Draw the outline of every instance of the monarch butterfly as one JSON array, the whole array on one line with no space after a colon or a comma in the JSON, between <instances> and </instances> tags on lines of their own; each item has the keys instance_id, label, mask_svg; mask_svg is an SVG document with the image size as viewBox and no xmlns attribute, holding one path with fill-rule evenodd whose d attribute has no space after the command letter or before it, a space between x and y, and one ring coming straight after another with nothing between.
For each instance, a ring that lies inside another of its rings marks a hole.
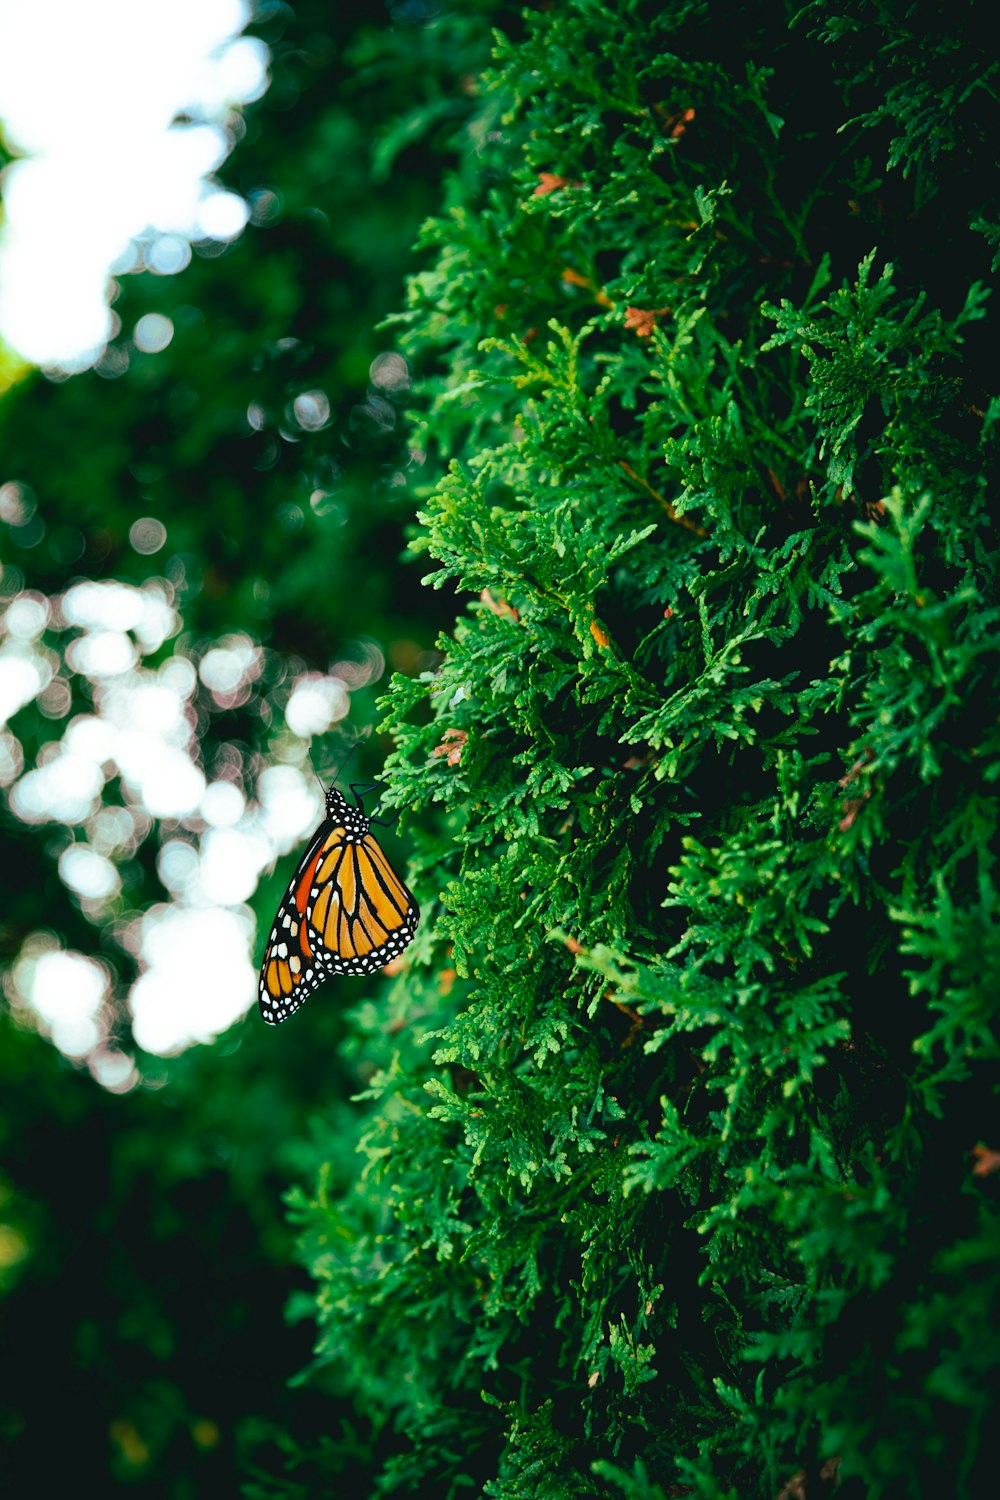
<instances>
[{"instance_id":1,"label":"monarch butterfly","mask_svg":"<svg viewBox=\"0 0 1000 1500\"><path fill-rule=\"evenodd\" d=\"M361 975L380 969L401 953L415 933L420 911L413 896L395 874L370 830L371 821L364 812L362 797L379 783L352 785L356 808L333 786L326 793L326 816L310 842L278 910L262 962L259 986L259 1003L264 1022L274 1025L290 1017L322 982L336 974Z\"/></svg>"}]
</instances>

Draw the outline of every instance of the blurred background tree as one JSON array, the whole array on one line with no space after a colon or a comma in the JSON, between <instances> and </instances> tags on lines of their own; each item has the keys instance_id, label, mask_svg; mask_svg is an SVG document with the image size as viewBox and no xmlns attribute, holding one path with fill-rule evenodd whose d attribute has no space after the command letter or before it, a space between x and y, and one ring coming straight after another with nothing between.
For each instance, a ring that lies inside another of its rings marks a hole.
<instances>
[{"instance_id":1,"label":"blurred background tree","mask_svg":"<svg viewBox=\"0 0 1000 1500\"><path fill-rule=\"evenodd\" d=\"M114 288L119 331L93 369L64 379L27 374L0 401L3 651L4 903L0 918L7 1004L0 1019L0 1332L7 1354L0 1397L0 1487L12 1493L57 1493L63 1486L117 1482L158 1497L235 1492L237 1468L281 1465L270 1435L292 1426L306 1447L341 1421L320 1388L288 1405L287 1381L309 1360L310 1333L283 1323L283 1306L296 1281L280 1197L288 1182L309 1174L364 1074L339 1059L343 1014L333 992L310 1007L312 1026L264 1033L256 1015L224 1028L253 999L251 897L261 925L268 922L292 859L256 884L277 849L290 852L320 805L304 751L314 731L324 774L340 747L368 730L384 664L410 674L426 663L444 602L424 592L402 552L423 456L411 449L400 413L410 374L378 323L398 305L419 223L441 201L443 176L475 156L458 148L469 131L484 131L473 79L488 50L487 4L437 18L423 3L360 8L264 0L249 27L270 49L271 84L262 100L228 120L235 146L221 179L250 204L251 224L235 243L203 241L177 275L154 239L136 248L147 265ZM212 968L213 928L170 925L215 911L240 960ZM154 972L158 937L171 961L139 1024L137 976ZM374 739L359 758L358 776L377 773L386 747ZM229 998L213 1013L213 994L225 979ZM187 1010L174 1033L163 1009Z\"/></svg>"}]
</instances>

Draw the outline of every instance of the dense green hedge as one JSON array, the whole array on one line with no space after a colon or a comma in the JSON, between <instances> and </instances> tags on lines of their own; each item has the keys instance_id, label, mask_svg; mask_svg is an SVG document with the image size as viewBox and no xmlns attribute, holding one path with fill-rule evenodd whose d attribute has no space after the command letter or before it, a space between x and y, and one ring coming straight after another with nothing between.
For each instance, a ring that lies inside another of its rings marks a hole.
<instances>
[{"instance_id":1,"label":"dense green hedge","mask_svg":"<svg viewBox=\"0 0 1000 1500\"><path fill-rule=\"evenodd\" d=\"M357 1006L352 1054L374 1070L352 1134L330 1137L317 1191L293 1197L319 1325L318 1361L356 1407L360 1425L311 1454L290 1449L288 1485L261 1481L254 1494L336 1493L335 1474L364 1441L376 1442L371 1494L698 1497L979 1496L988 1492L998 1368L997 1045L1000 939L994 866L999 768L996 537L988 502L998 403L990 398L996 311L986 292L995 242L995 78L971 4L746 5L575 1L537 9L498 36L465 174L422 236L429 253L397 332L421 376L423 445L452 464L426 495L419 536L434 581L468 596L436 672L395 680L387 708L394 800L412 809L413 879L426 915L408 966L383 1003Z\"/></svg>"}]
</instances>

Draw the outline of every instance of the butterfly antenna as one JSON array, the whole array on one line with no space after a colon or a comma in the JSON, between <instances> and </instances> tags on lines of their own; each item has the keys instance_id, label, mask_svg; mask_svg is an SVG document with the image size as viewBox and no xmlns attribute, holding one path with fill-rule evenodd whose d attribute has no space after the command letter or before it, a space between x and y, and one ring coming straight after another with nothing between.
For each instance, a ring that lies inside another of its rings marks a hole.
<instances>
[{"instance_id":1,"label":"butterfly antenna","mask_svg":"<svg viewBox=\"0 0 1000 1500\"><path fill-rule=\"evenodd\" d=\"M331 780L330 785L336 785L344 768L351 757L363 741L359 738L350 747L341 761ZM312 756L311 747L307 744L307 754L314 773L325 791L327 785L320 773Z\"/></svg>"},{"instance_id":2,"label":"butterfly antenna","mask_svg":"<svg viewBox=\"0 0 1000 1500\"><path fill-rule=\"evenodd\" d=\"M333 784L335 785L351 757L363 742L359 737L348 750L339 765L333 779Z\"/></svg>"},{"instance_id":3,"label":"butterfly antenna","mask_svg":"<svg viewBox=\"0 0 1000 1500\"><path fill-rule=\"evenodd\" d=\"M307 744L307 755L315 775L321 786L325 793L325 786L313 760L310 746Z\"/></svg>"}]
</instances>

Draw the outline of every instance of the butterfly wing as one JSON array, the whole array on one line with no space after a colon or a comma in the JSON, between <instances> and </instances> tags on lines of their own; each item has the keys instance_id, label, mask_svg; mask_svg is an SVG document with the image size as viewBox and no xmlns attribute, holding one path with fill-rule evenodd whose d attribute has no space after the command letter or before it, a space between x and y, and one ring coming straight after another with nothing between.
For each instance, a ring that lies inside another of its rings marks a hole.
<instances>
[{"instance_id":1,"label":"butterfly wing","mask_svg":"<svg viewBox=\"0 0 1000 1500\"><path fill-rule=\"evenodd\" d=\"M331 830L329 823L323 823L316 832L279 907L262 963L259 985L259 1006L265 1023L275 1024L285 1019L296 1011L311 992L330 975L312 945L306 917L306 911L318 863L330 841L331 832L338 832L343 840L345 830Z\"/></svg>"},{"instance_id":2,"label":"butterfly wing","mask_svg":"<svg viewBox=\"0 0 1000 1500\"><path fill-rule=\"evenodd\" d=\"M420 911L414 898L394 872L370 831L360 836L338 824L324 823L315 834L278 910L262 964L258 998L264 1021L274 1025L293 1014L319 985L334 974L360 975L382 968L402 951L414 935Z\"/></svg>"},{"instance_id":3,"label":"butterfly wing","mask_svg":"<svg viewBox=\"0 0 1000 1500\"><path fill-rule=\"evenodd\" d=\"M347 838L330 836L321 847L305 909L310 946L328 973L357 975L376 971L398 956L413 937L419 917L417 902L393 870L371 832Z\"/></svg>"}]
</instances>

